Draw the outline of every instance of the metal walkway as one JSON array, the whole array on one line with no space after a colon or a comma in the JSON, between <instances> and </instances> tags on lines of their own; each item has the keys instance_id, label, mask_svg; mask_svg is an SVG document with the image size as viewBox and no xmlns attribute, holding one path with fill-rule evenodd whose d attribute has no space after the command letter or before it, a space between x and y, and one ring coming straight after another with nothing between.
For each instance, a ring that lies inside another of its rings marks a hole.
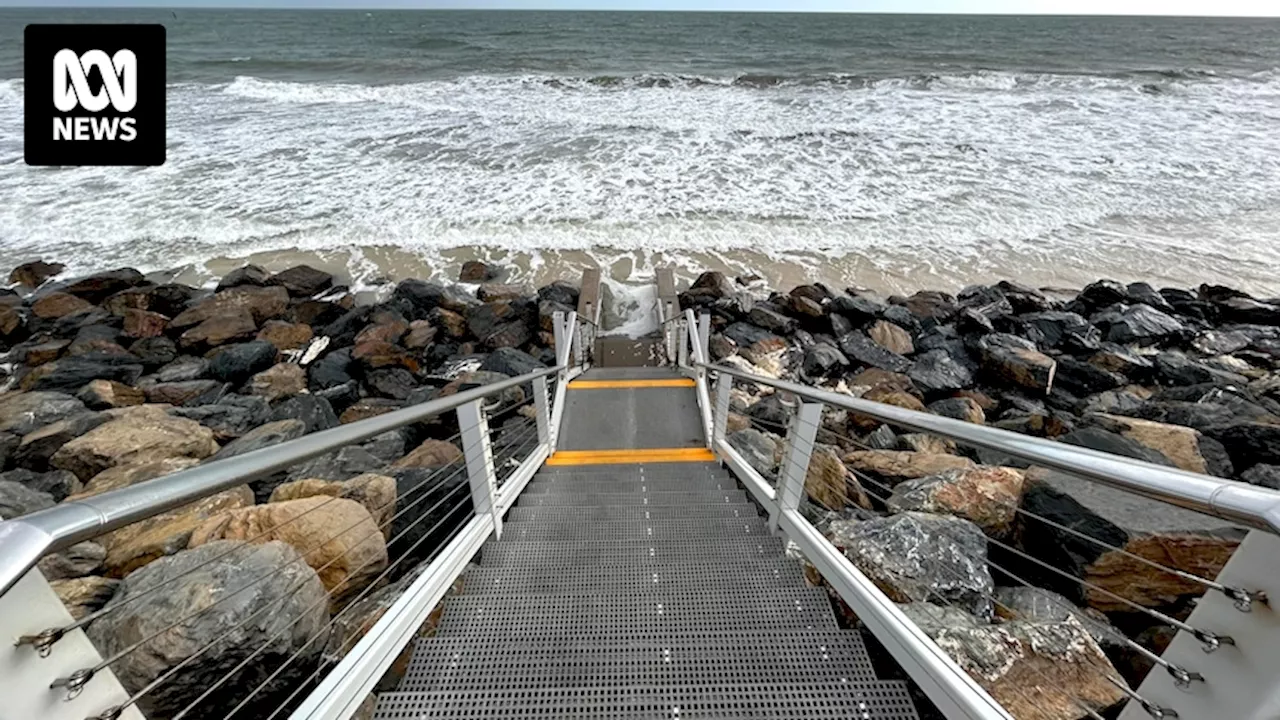
<instances>
[{"instance_id":1,"label":"metal walkway","mask_svg":"<svg viewBox=\"0 0 1280 720\"><path fill-rule=\"evenodd\" d=\"M662 383L681 378L669 371L593 371L571 386L561 457L570 458L566 464L549 464L535 476L506 520L500 540L491 540L482 548L480 565L463 575L463 593L447 600L436 636L418 643L398 691L381 693L375 717L381 720L420 718L861 718L880 720L913 720L917 717L904 682L877 680L859 632L839 629L825 591L806 586L800 570L734 479L714 462L629 462L580 464L574 449L617 452L624 459L627 451L687 451L705 447L692 388ZM616 418L640 419L652 415L653 422L609 423ZM626 416L608 411L628 407Z\"/></svg>"}]
</instances>

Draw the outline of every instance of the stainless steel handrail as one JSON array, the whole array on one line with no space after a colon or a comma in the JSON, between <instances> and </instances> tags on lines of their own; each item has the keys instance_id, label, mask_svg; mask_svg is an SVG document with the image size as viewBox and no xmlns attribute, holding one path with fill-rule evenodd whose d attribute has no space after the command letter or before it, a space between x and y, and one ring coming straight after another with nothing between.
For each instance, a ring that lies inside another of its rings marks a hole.
<instances>
[{"instance_id":1,"label":"stainless steel handrail","mask_svg":"<svg viewBox=\"0 0 1280 720\"><path fill-rule=\"evenodd\" d=\"M856 412L899 427L942 436L963 444L999 452L1041 466L1071 474L1098 483L1272 533L1280 534L1280 491L1176 469L991 427L856 398L795 383L759 376L730 367L694 361L695 366L794 394L802 398Z\"/></svg>"},{"instance_id":2,"label":"stainless steel handrail","mask_svg":"<svg viewBox=\"0 0 1280 720\"><path fill-rule=\"evenodd\" d=\"M45 555L133 523L288 468L296 464L331 451L434 416L479 399L567 370L567 363L465 391L339 427L313 433L300 438L85 499L68 502L0 523L0 595L7 591Z\"/></svg>"}]
</instances>

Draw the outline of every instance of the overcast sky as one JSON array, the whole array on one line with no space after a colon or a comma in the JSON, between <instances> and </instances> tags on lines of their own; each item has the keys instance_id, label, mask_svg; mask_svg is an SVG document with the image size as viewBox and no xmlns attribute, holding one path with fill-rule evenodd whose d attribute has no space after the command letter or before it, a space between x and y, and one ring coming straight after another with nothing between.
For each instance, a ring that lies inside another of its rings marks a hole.
<instances>
[{"instance_id":1,"label":"overcast sky","mask_svg":"<svg viewBox=\"0 0 1280 720\"><path fill-rule=\"evenodd\" d=\"M959 13L1190 15L1199 16L1280 16L1280 0L378 0L372 3L353 0L272 0L268 2L248 0L57 0L48 5L103 7L111 6L190 7L290 7L405 8L674 10L874 12ZM0 0L0 6L37 6L46 4L31 0Z\"/></svg>"}]
</instances>

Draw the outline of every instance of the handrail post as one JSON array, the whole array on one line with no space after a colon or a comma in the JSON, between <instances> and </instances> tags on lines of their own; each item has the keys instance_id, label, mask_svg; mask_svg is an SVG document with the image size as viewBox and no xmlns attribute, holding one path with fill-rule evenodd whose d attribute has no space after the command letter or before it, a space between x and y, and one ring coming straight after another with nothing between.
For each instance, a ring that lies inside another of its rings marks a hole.
<instances>
[{"instance_id":1,"label":"handrail post","mask_svg":"<svg viewBox=\"0 0 1280 720\"><path fill-rule=\"evenodd\" d=\"M720 442L725 442L727 433L727 422L730 406L732 383L732 377L724 373L719 373L715 386L715 400L713 418L714 423L712 436L713 440L713 448Z\"/></svg>"},{"instance_id":2,"label":"handrail post","mask_svg":"<svg viewBox=\"0 0 1280 720\"><path fill-rule=\"evenodd\" d=\"M782 514L789 510L796 510L804 494L804 487L818 426L821 421L822 403L803 403L793 417L788 431L786 448L779 473L777 503L770 511L769 526L772 532L777 532Z\"/></svg>"},{"instance_id":3,"label":"handrail post","mask_svg":"<svg viewBox=\"0 0 1280 720\"><path fill-rule=\"evenodd\" d=\"M500 539L502 527L502 509L497 507L495 499L496 479L487 420L482 400L478 399L457 408L457 413L475 514L479 516L488 514L492 516L495 537Z\"/></svg>"},{"instance_id":4,"label":"handrail post","mask_svg":"<svg viewBox=\"0 0 1280 720\"><path fill-rule=\"evenodd\" d=\"M564 364L560 361L567 339L565 336L565 314L561 311L555 311L553 314L553 341L555 354L557 359L557 364Z\"/></svg>"},{"instance_id":5,"label":"handrail post","mask_svg":"<svg viewBox=\"0 0 1280 720\"><path fill-rule=\"evenodd\" d=\"M710 326L710 314L704 312L699 316L698 323L698 351L697 355L699 362L704 363L710 362L709 357ZM705 367L699 370L705 374Z\"/></svg>"},{"instance_id":6,"label":"handrail post","mask_svg":"<svg viewBox=\"0 0 1280 720\"><path fill-rule=\"evenodd\" d=\"M548 386L546 376L534 378L533 384L535 419L539 444L547 444L549 448L552 443L550 423L550 412L548 394Z\"/></svg>"},{"instance_id":7,"label":"handrail post","mask_svg":"<svg viewBox=\"0 0 1280 720\"><path fill-rule=\"evenodd\" d=\"M677 365L682 368L688 367L689 334L690 330L685 324L678 323L677 332Z\"/></svg>"}]
</instances>

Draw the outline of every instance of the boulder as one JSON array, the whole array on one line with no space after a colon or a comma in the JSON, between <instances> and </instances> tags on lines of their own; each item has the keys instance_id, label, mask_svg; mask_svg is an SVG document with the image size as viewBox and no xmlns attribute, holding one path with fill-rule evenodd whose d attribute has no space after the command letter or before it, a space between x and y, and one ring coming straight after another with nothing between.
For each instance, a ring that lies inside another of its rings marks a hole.
<instances>
[{"instance_id":1,"label":"boulder","mask_svg":"<svg viewBox=\"0 0 1280 720\"><path fill-rule=\"evenodd\" d=\"M343 348L338 350L330 352L308 366L308 376L309 386L312 391L316 391L339 386L352 381L352 377L350 373L353 361L351 349Z\"/></svg>"},{"instance_id":2,"label":"boulder","mask_svg":"<svg viewBox=\"0 0 1280 720\"><path fill-rule=\"evenodd\" d=\"M386 462L372 454L362 446L348 446L320 456L290 468L288 474L289 480L313 479L333 481L342 481L384 466Z\"/></svg>"},{"instance_id":3,"label":"boulder","mask_svg":"<svg viewBox=\"0 0 1280 720\"><path fill-rule=\"evenodd\" d=\"M372 342L377 342L395 345L408 330L409 326L408 322L399 317L387 317L366 327L355 335L354 342L357 346Z\"/></svg>"},{"instance_id":4,"label":"boulder","mask_svg":"<svg viewBox=\"0 0 1280 720\"><path fill-rule=\"evenodd\" d=\"M244 286L265 286L271 275L258 265L247 264L229 272L223 276L216 287L216 293L230 288Z\"/></svg>"},{"instance_id":5,"label":"boulder","mask_svg":"<svg viewBox=\"0 0 1280 720\"><path fill-rule=\"evenodd\" d=\"M1018 316L1017 320L1025 336L1041 348L1054 348L1061 347L1072 337L1082 337L1088 334L1091 329L1089 322L1077 313L1060 311L1043 311Z\"/></svg>"},{"instance_id":6,"label":"boulder","mask_svg":"<svg viewBox=\"0 0 1280 720\"><path fill-rule=\"evenodd\" d=\"M911 336L907 331L895 324L882 320L878 320L866 331L871 340L884 349L899 355L909 355L915 352Z\"/></svg>"},{"instance_id":7,"label":"boulder","mask_svg":"<svg viewBox=\"0 0 1280 720\"><path fill-rule=\"evenodd\" d=\"M547 367L544 363L525 352L513 347L504 347L496 350L488 355L481 364L479 369L483 371L495 372L512 377L518 377Z\"/></svg>"},{"instance_id":8,"label":"boulder","mask_svg":"<svg viewBox=\"0 0 1280 720\"><path fill-rule=\"evenodd\" d=\"M113 315L120 317L126 316L131 309L156 313L168 318L181 313L198 296L204 297L204 293L185 285L170 283L158 285L142 285L116 292L101 303L102 307Z\"/></svg>"},{"instance_id":9,"label":"boulder","mask_svg":"<svg viewBox=\"0 0 1280 720\"><path fill-rule=\"evenodd\" d=\"M1059 437L1060 441L1068 444L1161 465L1173 466L1173 464L1164 454L1133 439L1098 426L1078 428Z\"/></svg>"},{"instance_id":10,"label":"boulder","mask_svg":"<svg viewBox=\"0 0 1280 720\"><path fill-rule=\"evenodd\" d=\"M169 415L162 407L142 405L111 412L117 413L114 419L63 445L51 458L51 466L71 471L84 482L102 471L117 465L175 457L205 458L218 450L212 431L191 420Z\"/></svg>"},{"instance_id":11,"label":"boulder","mask_svg":"<svg viewBox=\"0 0 1280 720\"><path fill-rule=\"evenodd\" d=\"M1097 588L1089 588L1035 564L1011 558L1003 566L1035 584L1102 611L1132 611L1118 596L1145 607L1172 609L1203 593L1203 586L1157 568L1161 565L1202 577L1215 578L1246 532L1220 519L1188 511L1043 468L1029 469L1016 531L1016 544L1022 551ZM1135 555L1157 565L1153 566L1129 556ZM1109 550L1106 546L1118 548L1126 552Z\"/></svg>"},{"instance_id":12,"label":"boulder","mask_svg":"<svg viewBox=\"0 0 1280 720\"><path fill-rule=\"evenodd\" d=\"M0 520L6 520L25 515L51 507L56 503L50 494L30 488L18 482L0 480Z\"/></svg>"},{"instance_id":13,"label":"boulder","mask_svg":"<svg viewBox=\"0 0 1280 720\"><path fill-rule=\"evenodd\" d=\"M895 515L863 521L836 521L831 523L827 538L894 602L920 602L939 598L984 620L992 617L991 596L994 586L987 564L987 540L978 527L964 519L918 512L906 512Z\"/></svg>"},{"instance_id":14,"label":"boulder","mask_svg":"<svg viewBox=\"0 0 1280 720\"><path fill-rule=\"evenodd\" d=\"M463 459L462 450L452 443L441 440L427 439L407 455L394 463L391 468L414 468L433 469L459 462Z\"/></svg>"},{"instance_id":15,"label":"boulder","mask_svg":"<svg viewBox=\"0 0 1280 720\"><path fill-rule=\"evenodd\" d=\"M78 620L103 607L115 594L121 581L100 577L81 577L73 579L50 580L50 586L73 618Z\"/></svg>"},{"instance_id":16,"label":"boulder","mask_svg":"<svg viewBox=\"0 0 1280 720\"><path fill-rule=\"evenodd\" d=\"M135 356L100 353L92 353L87 355L63 358L40 366L24 377L21 383L22 389L30 391L57 391L74 392L95 379L113 380L128 385L136 383L143 371L143 367Z\"/></svg>"},{"instance_id":17,"label":"boulder","mask_svg":"<svg viewBox=\"0 0 1280 720\"><path fill-rule=\"evenodd\" d=\"M476 291L477 298L483 302L509 301L523 298L533 295L531 291L523 285L515 284L486 283L479 286Z\"/></svg>"},{"instance_id":18,"label":"boulder","mask_svg":"<svg viewBox=\"0 0 1280 720\"><path fill-rule=\"evenodd\" d=\"M245 381L255 374L269 368L276 362L277 350L273 345L263 340L224 346L210 359L209 372L214 379L237 384Z\"/></svg>"},{"instance_id":19,"label":"boulder","mask_svg":"<svg viewBox=\"0 0 1280 720\"><path fill-rule=\"evenodd\" d=\"M177 553L187 548L192 532L211 518L219 516L225 512L252 506L255 499L248 486L242 485L134 523L97 538L106 551L105 566L106 574L115 578L125 577L157 559Z\"/></svg>"},{"instance_id":20,"label":"boulder","mask_svg":"<svg viewBox=\"0 0 1280 720\"><path fill-rule=\"evenodd\" d=\"M300 365L289 363L280 363L252 376L246 385L245 389L248 394L264 397L268 402L272 402L306 392L307 383L306 372Z\"/></svg>"},{"instance_id":21,"label":"boulder","mask_svg":"<svg viewBox=\"0 0 1280 720\"><path fill-rule=\"evenodd\" d=\"M32 313L35 317L46 320L52 320L93 308L93 304L73 295L62 292L52 292L36 299L31 306Z\"/></svg>"},{"instance_id":22,"label":"boulder","mask_svg":"<svg viewBox=\"0 0 1280 720\"><path fill-rule=\"evenodd\" d=\"M137 358L130 358L127 351L120 344L121 336L118 328L110 325L89 324L78 329L73 340L66 348L66 355L71 356L91 356L108 360L115 360L121 362L137 362Z\"/></svg>"},{"instance_id":23,"label":"boulder","mask_svg":"<svg viewBox=\"0 0 1280 720\"><path fill-rule=\"evenodd\" d=\"M418 386L418 382L414 375L407 370L399 367L390 367L367 371L364 384L372 394L401 401L407 400Z\"/></svg>"},{"instance_id":24,"label":"boulder","mask_svg":"<svg viewBox=\"0 0 1280 720\"><path fill-rule=\"evenodd\" d=\"M406 451L405 433L401 430L390 430L362 443L360 447L375 458L385 463L389 463L402 457Z\"/></svg>"},{"instance_id":25,"label":"boulder","mask_svg":"<svg viewBox=\"0 0 1280 720\"><path fill-rule=\"evenodd\" d=\"M1077 296L1077 300L1091 310L1106 307L1126 301L1129 297L1128 288L1121 283L1111 280L1103 279L1087 285Z\"/></svg>"},{"instance_id":26,"label":"boulder","mask_svg":"<svg viewBox=\"0 0 1280 720\"><path fill-rule=\"evenodd\" d=\"M352 348L352 359L366 371L382 368L399 367L414 373L419 372L419 364L417 359L414 355L398 345L375 339L368 339Z\"/></svg>"},{"instance_id":27,"label":"boulder","mask_svg":"<svg viewBox=\"0 0 1280 720\"><path fill-rule=\"evenodd\" d=\"M306 430L305 423L296 419L287 419L268 423L248 432L224 446L212 457L210 461L217 461L280 444L301 437ZM274 488L285 480L286 474L278 473L269 477L259 479L251 484L258 502L265 502Z\"/></svg>"},{"instance_id":28,"label":"boulder","mask_svg":"<svg viewBox=\"0 0 1280 720\"><path fill-rule=\"evenodd\" d=\"M995 332L982 338L977 342L983 370L997 381L1010 383L1046 394L1051 390L1056 368L1055 360L1037 351L1032 343L1016 336Z\"/></svg>"},{"instance_id":29,"label":"boulder","mask_svg":"<svg viewBox=\"0 0 1280 720\"><path fill-rule=\"evenodd\" d=\"M862 395L863 399L884 404L895 406L910 410L923 412L926 408L919 398L907 392L892 389L883 385L872 388ZM850 427L863 432L870 431L880 424L880 420L870 416L854 412L848 412L848 423Z\"/></svg>"},{"instance_id":30,"label":"boulder","mask_svg":"<svg viewBox=\"0 0 1280 720\"><path fill-rule=\"evenodd\" d=\"M112 294L145 283L145 278L138 271L131 268L124 268L97 274L82 278L69 281L61 286L61 291L81 298L91 303L96 304L100 303Z\"/></svg>"},{"instance_id":31,"label":"boulder","mask_svg":"<svg viewBox=\"0 0 1280 720\"><path fill-rule=\"evenodd\" d=\"M181 407L170 409L171 414L196 421L213 431L216 439L224 443L239 437L256 427L263 424L271 419L271 409L264 398L232 394L226 394L215 403L189 407Z\"/></svg>"},{"instance_id":32,"label":"boulder","mask_svg":"<svg viewBox=\"0 0 1280 720\"><path fill-rule=\"evenodd\" d=\"M948 470L974 468L974 463L969 459L953 455L891 450L866 450L847 453L842 459L845 465L856 474L865 473L889 486L905 480L935 475ZM878 495L885 493L883 488L876 488L871 491Z\"/></svg>"},{"instance_id":33,"label":"boulder","mask_svg":"<svg viewBox=\"0 0 1280 720\"><path fill-rule=\"evenodd\" d=\"M257 327L250 312L244 308L231 308L225 312L209 318L181 333L178 344L182 349L201 351L233 342L245 341L254 337Z\"/></svg>"},{"instance_id":34,"label":"boulder","mask_svg":"<svg viewBox=\"0 0 1280 720\"><path fill-rule=\"evenodd\" d=\"M935 401L927 406L927 410L934 414L976 424L985 424L986 418L983 409L976 401L968 397L953 397Z\"/></svg>"},{"instance_id":35,"label":"boulder","mask_svg":"<svg viewBox=\"0 0 1280 720\"><path fill-rule=\"evenodd\" d=\"M488 282L496 279L501 275L501 271L498 267L490 265L480 261L472 260L463 263L459 272L459 282L476 283Z\"/></svg>"},{"instance_id":36,"label":"boulder","mask_svg":"<svg viewBox=\"0 0 1280 720\"><path fill-rule=\"evenodd\" d=\"M1057 358L1057 366L1054 385L1071 393L1082 396L1114 390L1127 384L1129 380L1123 375L1103 369L1089 362L1083 361L1067 356Z\"/></svg>"},{"instance_id":37,"label":"boulder","mask_svg":"<svg viewBox=\"0 0 1280 720\"><path fill-rule=\"evenodd\" d=\"M9 357L12 361L34 367L57 359L70 344L70 340L60 339L37 342L33 340L14 346L10 352Z\"/></svg>"},{"instance_id":38,"label":"boulder","mask_svg":"<svg viewBox=\"0 0 1280 720\"><path fill-rule=\"evenodd\" d=\"M37 260L19 265L9 274L9 282L32 288L37 288L50 278L62 273L65 269L65 265L58 263L47 263L41 260Z\"/></svg>"},{"instance_id":39,"label":"boulder","mask_svg":"<svg viewBox=\"0 0 1280 720\"><path fill-rule=\"evenodd\" d=\"M322 496L342 498L355 501L367 509L386 537L390 531L390 522L396 510L396 483L394 478L373 473L365 473L344 481L309 478L286 483L275 488L270 498L272 503Z\"/></svg>"},{"instance_id":40,"label":"boulder","mask_svg":"<svg viewBox=\"0 0 1280 720\"><path fill-rule=\"evenodd\" d=\"M19 445L13 454L13 461L18 467L42 473L49 469L50 458L67 442L84 434L108 421L109 417L103 413L86 411L45 426L23 436ZM74 478L69 484L66 480L54 481L52 487L46 489L60 501L74 489Z\"/></svg>"},{"instance_id":41,"label":"boulder","mask_svg":"<svg viewBox=\"0 0 1280 720\"><path fill-rule=\"evenodd\" d=\"M1093 317L1093 322L1102 332L1105 339L1111 342L1144 346L1160 344L1176 339L1188 334L1188 329L1177 319L1148 305L1141 304L1122 309L1112 309Z\"/></svg>"},{"instance_id":42,"label":"boulder","mask_svg":"<svg viewBox=\"0 0 1280 720\"><path fill-rule=\"evenodd\" d=\"M298 265L271 276L267 281L267 285L284 287L290 296L308 298L316 295L332 286L334 278L331 274L318 270L306 265Z\"/></svg>"},{"instance_id":43,"label":"boulder","mask_svg":"<svg viewBox=\"0 0 1280 720\"><path fill-rule=\"evenodd\" d=\"M444 473L442 478L436 469L418 468L400 468L387 473L396 478L398 515L393 519L389 545L389 555L400 562L390 574L394 578L413 568L417 561L435 556L437 548L460 527L470 520L464 508L471 506L464 487L470 482L464 473ZM407 512L398 512L406 508L414 508Z\"/></svg>"},{"instance_id":44,"label":"boulder","mask_svg":"<svg viewBox=\"0 0 1280 720\"><path fill-rule=\"evenodd\" d=\"M193 531L188 547L195 548L219 540L242 540L258 544L282 541L304 554L306 563L315 570L329 595L337 603L362 589L386 568L387 547L381 531L366 508L352 500L329 497L307 497L226 511L211 518Z\"/></svg>"},{"instance_id":45,"label":"boulder","mask_svg":"<svg viewBox=\"0 0 1280 720\"><path fill-rule=\"evenodd\" d=\"M144 381L141 388L148 402L156 404L166 404L176 406L197 406L216 402L221 399L218 396L224 388L224 383L208 379L171 382L149 383Z\"/></svg>"},{"instance_id":46,"label":"boulder","mask_svg":"<svg viewBox=\"0 0 1280 720\"><path fill-rule=\"evenodd\" d=\"M874 342L865 334L859 331L854 331L839 338L838 342L841 350L851 361L864 365L898 373L906 372L911 366L911 362L895 352L887 350Z\"/></svg>"},{"instance_id":47,"label":"boulder","mask_svg":"<svg viewBox=\"0 0 1280 720\"><path fill-rule=\"evenodd\" d=\"M107 469L88 480L81 489L69 499L76 500L88 497L112 490L116 490L192 467L199 463L198 459L187 457L171 457L155 460L147 460L120 465Z\"/></svg>"},{"instance_id":48,"label":"boulder","mask_svg":"<svg viewBox=\"0 0 1280 720\"><path fill-rule=\"evenodd\" d=\"M169 321L168 317L159 313L136 309L129 309L124 312L123 331L125 336L136 339L156 337L163 335Z\"/></svg>"},{"instance_id":49,"label":"boulder","mask_svg":"<svg viewBox=\"0 0 1280 720\"><path fill-rule=\"evenodd\" d=\"M947 293L929 290L920 290L905 301L905 308L917 317L931 320L938 324L944 323L952 319L956 315L958 308L955 298Z\"/></svg>"},{"instance_id":50,"label":"boulder","mask_svg":"<svg viewBox=\"0 0 1280 720\"><path fill-rule=\"evenodd\" d=\"M1235 467L1248 468L1258 464L1280 464L1280 425L1256 422L1241 422L1231 425L1214 435L1224 446Z\"/></svg>"},{"instance_id":51,"label":"boulder","mask_svg":"<svg viewBox=\"0 0 1280 720\"><path fill-rule=\"evenodd\" d=\"M145 639L140 651L127 653L111 667L127 691L137 692L163 676L165 680L140 699L139 708L147 718L171 717L218 683L229 689L256 688L291 659L290 669L274 677L249 710L250 717L268 714L313 671L313 660L320 652L324 643L312 641L328 624L325 589L313 570L284 542L270 542L256 549L238 541L212 543L154 562L125 579L107 606L119 606L90 625L88 636L103 656L112 656ZM211 720L225 717L241 693L225 692L211 696L224 700L197 704L191 720ZM178 632L167 628L185 618ZM163 583L164 591L153 591Z\"/></svg>"},{"instance_id":52,"label":"boulder","mask_svg":"<svg viewBox=\"0 0 1280 720\"><path fill-rule=\"evenodd\" d=\"M257 333L256 340L269 342L279 351L304 348L312 339L314 334L311 326L303 323L294 323L278 320L270 320L263 324L262 329Z\"/></svg>"},{"instance_id":53,"label":"boulder","mask_svg":"<svg viewBox=\"0 0 1280 720\"><path fill-rule=\"evenodd\" d=\"M430 311L427 316L427 320L435 327L440 329L446 337L454 339L461 339L467 336L468 331L467 320L462 314L444 308L438 307Z\"/></svg>"},{"instance_id":54,"label":"boulder","mask_svg":"<svg viewBox=\"0 0 1280 720\"><path fill-rule=\"evenodd\" d=\"M338 416L339 424L345 424L357 422L401 409L403 405L401 401L383 398L365 398L351 405Z\"/></svg>"},{"instance_id":55,"label":"boulder","mask_svg":"<svg viewBox=\"0 0 1280 720\"><path fill-rule=\"evenodd\" d=\"M1079 608L1064 596L1046 589L1019 585L1010 587L998 587L995 592L996 616L1002 620L1020 620L1036 623L1061 623L1073 619L1080 624L1101 647L1108 650L1119 649L1125 642L1124 635L1111 625L1105 614L1089 608Z\"/></svg>"},{"instance_id":56,"label":"boulder","mask_svg":"<svg viewBox=\"0 0 1280 720\"><path fill-rule=\"evenodd\" d=\"M100 543L85 541L73 545L65 549L41 558L37 565L46 580L53 581L79 578L95 574L103 568L106 552Z\"/></svg>"},{"instance_id":57,"label":"boulder","mask_svg":"<svg viewBox=\"0 0 1280 720\"><path fill-rule=\"evenodd\" d=\"M883 447L875 447L871 449L900 450L931 454L956 454L957 447L954 442L936 435L925 433L906 433L896 438L894 444Z\"/></svg>"},{"instance_id":58,"label":"boulder","mask_svg":"<svg viewBox=\"0 0 1280 720\"><path fill-rule=\"evenodd\" d=\"M451 285L447 286L415 279L406 279L397 285L392 297L392 301L405 300L414 310L414 319L431 319L434 324L439 324L427 314L438 308L455 313L464 314L471 308L481 303L463 288Z\"/></svg>"},{"instance_id":59,"label":"boulder","mask_svg":"<svg viewBox=\"0 0 1280 720\"><path fill-rule=\"evenodd\" d=\"M105 410L142 404L146 401L143 391L116 381L106 380L93 380L88 383L77 393L76 398L91 410Z\"/></svg>"},{"instance_id":60,"label":"boulder","mask_svg":"<svg viewBox=\"0 0 1280 720\"><path fill-rule=\"evenodd\" d=\"M1183 386L1208 384L1224 387L1246 387L1249 379L1234 372L1222 370L1207 363L1195 360L1178 351L1169 351L1158 354L1154 359L1154 378L1159 384L1173 386Z\"/></svg>"},{"instance_id":61,"label":"boulder","mask_svg":"<svg viewBox=\"0 0 1280 720\"><path fill-rule=\"evenodd\" d=\"M1273 489L1280 490L1280 465L1264 464L1257 464L1240 474L1240 480L1256 485Z\"/></svg>"},{"instance_id":62,"label":"boulder","mask_svg":"<svg viewBox=\"0 0 1280 720\"><path fill-rule=\"evenodd\" d=\"M185 355L176 358L159 368L151 379L161 383L172 382L181 382L209 378L209 368L210 364L208 360L193 356Z\"/></svg>"},{"instance_id":63,"label":"boulder","mask_svg":"<svg viewBox=\"0 0 1280 720\"><path fill-rule=\"evenodd\" d=\"M841 372L850 364L848 360L837 348L825 343L817 343L806 350L802 366L802 371L805 376L811 378L820 378Z\"/></svg>"},{"instance_id":64,"label":"boulder","mask_svg":"<svg viewBox=\"0 0 1280 720\"><path fill-rule=\"evenodd\" d=\"M782 439L772 434L763 432L752 428L747 428L729 434L726 439L729 445L739 452L751 467L766 478L774 478L782 452Z\"/></svg>"},{"instance_id":65,"label":"boulder","mask_svg":"<svg viewBox=\"0 0 1280 720\"><path fill-rule=\"evenodd\" d=\"M261 324L268 320L282 317L287 311L289 299L288 291L282 287L266 287L240 286L220 292L173 317L169 325L173 329L180 330L194 327L212 318L237 314L242 310L248 312L252 323Z\"/></svg>"},{"instance_id":66,"label":"boulder","mask_svg":"<svg viewBox=\"0 0 1280 720\"><path fill-rule=\"evenodd\" d=\"M304 424L306 434L339 426L339 419L327 398L319 394L299 394L276 403L272 409L270 419L274 421L289 420L298 420Z\"/></svg>"},{"instance_id":67,"label":"boulder","mask_svg":"<svg viewBox=\"0 0 1280 720\"><path fill-rule=\"evenodd\" d=\"M933 394L952 392L972 386L974 382L973 374L966 365L956 360L950 353L942 349L932 349L917 356L916 360L905 373L922 392Z\"/></svg>"},{"instance_id":68,"label":"boulder","mask_svg":"<svg viewBox=\"0 0 1280 720\"><path fill-rule=\"evenodd\" d=\"M410 323L409 329L402 339L404 346L411 350L420 350L428 347L433 344L438 333L438 329L426 320L415 320Z\"/></svg>"},{"instance_id":69,"label":"boulder","mask_svg":"<svg viewBox=\"0 0 1280 720\"><path fill-rule=\"evenodd\" d=\"M939 474L904 481L895 486L886 504L894 512L914 511L953 515L969 520L991 536L1002 537L1011 532L1023 491L1024 474L1014 468L979 466L966 469L949 470Z\"/></svg>"},{"instance_id":70,"label":"boulder","mask_svg":"<svg viewBox=\"0 0 1280 720\"><path fill-rule=\"evenodd\" d=\"M1161 454L1179 468L1193 472L1229 478L1235 475L1230 458L1221 444L1192 428L1103 413L1091 413L1084 416L1084 420L1106 430L1123 436Z\"/></svg>"},{"instance_id":71,"label":"boulder","mask_svg":"<svg viewBox=\"0 0 1280 720\"><path fill-rule=\"evenodd\" d=\"M871 504L855 478L850 478L835 448L823 445L816 445L811 455L804 483L805 494L813 501L830 510L841 511L852 501L855 505L869 509ZM854 497L850 497L849 489L855 490Z\"/></svg>"}]
</instances>

